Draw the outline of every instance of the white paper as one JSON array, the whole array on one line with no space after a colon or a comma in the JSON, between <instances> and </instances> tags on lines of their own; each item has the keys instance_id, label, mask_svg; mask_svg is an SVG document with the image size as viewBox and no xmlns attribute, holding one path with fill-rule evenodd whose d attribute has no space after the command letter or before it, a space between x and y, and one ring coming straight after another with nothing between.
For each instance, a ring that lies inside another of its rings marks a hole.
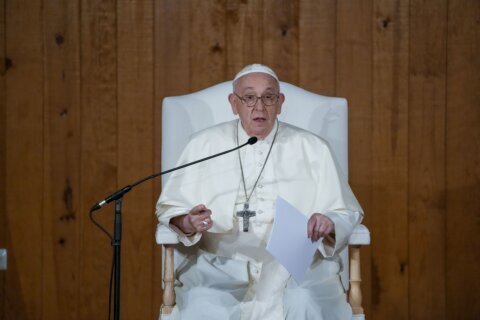
<instances>
[{"instance_id":1,"label":"white paper","mask_svg":"<svg viewBox=\"0 0 480 320\"><path fill-rule=\"evenodd\" d=\"M311 263L315 252L318 246L318 242L313 242L308 238L307 229L308 218L294 207L282 198L278 197L276 203L276 214L270 238L267 244L267 249L276 259L280 263L287 269L297 283L301 283L307 270Z\"/></svg>"}]
</instances>

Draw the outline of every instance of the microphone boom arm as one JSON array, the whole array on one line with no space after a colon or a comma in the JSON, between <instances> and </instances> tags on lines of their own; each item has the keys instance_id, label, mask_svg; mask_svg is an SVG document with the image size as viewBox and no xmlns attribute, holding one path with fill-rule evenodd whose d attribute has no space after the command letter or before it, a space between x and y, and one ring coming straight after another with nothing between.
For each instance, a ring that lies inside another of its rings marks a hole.
<instances>
[{"instance_id":1,"label":"microphone boom arm","mask_svg":"<svg viewBox=\"0 0 480 320\"><path fill-rule=\"evenodd\" d=\"M188 163L182 165L162 172L156 173L141 179L134 183L126 186L115 192L96 204L91 208L91 212L95 211L99 209L106 204L112 201L122 198L124 194L128 193L132 189L138 185L148 180L153 179L157 177L180 169L214 158L231 152L241 148L247 145L252 145L259 140L255 137L251 137L247 142L241 145L225 151Z\"/></svg>"}]
</instances>

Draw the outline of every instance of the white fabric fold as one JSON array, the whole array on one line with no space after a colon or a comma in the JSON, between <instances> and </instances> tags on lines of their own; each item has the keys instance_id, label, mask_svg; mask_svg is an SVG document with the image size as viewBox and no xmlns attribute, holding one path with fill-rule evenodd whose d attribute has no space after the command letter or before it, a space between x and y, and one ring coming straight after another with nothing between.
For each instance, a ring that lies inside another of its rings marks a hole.
<instances>
[{"instance_id":1,"label":"white fabric fold","mask_svg":"<svg viewBox=\"0 0 480 320\"><path fill-rule=\"evenodd\" d=\"M201 203L212 211L213 227L206 233L180 237L182 243L189 246L196 244L201 250L177 271L181 286L176 288L178 305L174 313L182 319L248 319L252 320L307 319L323 319L322 315L338 314L338 317L324 319L347 319L346 315L351 314L339 276L341 265L337 253L347 245L348 238L354 228L362 219L362 210L336 163L326 142L306 131L280 122L278 134L265 169L250 202L251 208L258 212L251 222L249 232L241 232L242 220L236 217L236 210L244 204L245 200L237 151L172 173L164 188L157 205L157 213L160 223L168 225L172 217L184 214L191 208ZM274 202L279 195L309 217L314 213L326 214L335 223L335 242L330 244L327 240L320 242L307 277L302 283L293 285L289 274L265 249L275 215ZM240 139L248 138L236 120L201 131L194 135L181 156L178 165L202 158L235 147L238 128ZM240 151L245 174L248 193L251 189L258 175L271 142L268 138L252 146L248 146ZM210 313L198 309L203 305L212 309Z\"/></svg>"}]
</instances>

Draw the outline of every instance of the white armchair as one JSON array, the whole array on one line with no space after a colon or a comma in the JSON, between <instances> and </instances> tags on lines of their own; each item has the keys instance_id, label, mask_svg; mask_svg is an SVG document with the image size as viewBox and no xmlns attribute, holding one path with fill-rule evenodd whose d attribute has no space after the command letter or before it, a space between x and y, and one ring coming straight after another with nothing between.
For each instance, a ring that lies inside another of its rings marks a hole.
<instances>
[{"instance_id":1,"label":"white armchair","mask_svg":"<svg viewBox=\"0 0 480 320\"><path fill-rule=\"evenodd\" d=\"M232 91L232 82L227 81L191 94L174 97L166 97L163 102L162 111L162 170L173 168L177 161L191 134L200 130L222 122L233 120L236 116L232 113L227 97ZM310 131L328 141L341 169L348 177L348 124L347 101L342 98L321 96L281 81L279 90L284 93L286 97L279 120ZM349 299L353 312L353 319L365 319L361 305L362 299L360 285L360 246L370 244L370 233L364 225L358 225L349 239L350 256L349 264L349 251L346 247L341 254L344 268L341 275L341 279L345 289L349 291ZM176 234L167 227L159 225L156 232L156 242L164 246L164 266L163 270L164 294L159 319L165 320L169 318L175 303L174 283L175 279L174 247L178 242ZM162 179L163 185L168 178L167 174Z\"/></svg>"}]
</instances>

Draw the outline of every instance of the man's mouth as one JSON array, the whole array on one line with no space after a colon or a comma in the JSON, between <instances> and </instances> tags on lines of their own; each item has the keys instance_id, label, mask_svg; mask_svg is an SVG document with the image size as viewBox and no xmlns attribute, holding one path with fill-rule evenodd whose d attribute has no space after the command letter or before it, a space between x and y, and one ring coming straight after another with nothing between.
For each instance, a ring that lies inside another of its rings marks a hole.
<instances>
[{"instance_id":1,"label":"man's mouth","mask_svg":"<svg viewBox=\"0 0 480 320\"><path fill-rule=\"evenodd\" d=\"M262 117L256 117L252 119L256 122L265 122L266 120L266 118Z\"/></svg>"}]
</instances>

